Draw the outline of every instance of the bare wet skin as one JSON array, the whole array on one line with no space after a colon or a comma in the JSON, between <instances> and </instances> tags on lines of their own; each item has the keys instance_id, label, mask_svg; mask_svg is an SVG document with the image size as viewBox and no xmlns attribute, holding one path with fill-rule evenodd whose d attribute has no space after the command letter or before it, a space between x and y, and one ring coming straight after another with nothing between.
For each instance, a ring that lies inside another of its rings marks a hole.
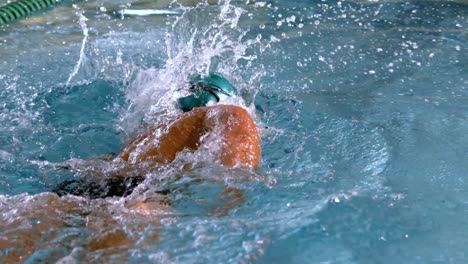
<instances>
[{"instance_id":1,"label":"bare wet skin","mask_svg":"<svg viewBox=\"0 0 468 264\"><path fill-rule=\"evenodd\" d=\"M112 197L93 199L68 195L61 197L52 193L44 193L33 196L4 197L2 203L22 204L23 206L13 212L0 214L0 252L4 252L0 257L1 263L16 263L25 260L33 254L42 250L49 250L48 257L52 262L65 256L66 252L71 252L77 248L82 248L85 253L81 258L85 261L99 260L105 262L107 258L118 258L120 262L129 259L130 249L158 244L162 227L161 220L171 220L171 207L164 196L160 194L145 195L136 193L126 197ZM135 174L135 168L143 167L147 169L172 162L181 151L197 151L200 146L216 141L217 148L210 149L214 162L229 167L237 167L250 169L258 167L260 156L259 136L254 122L246 110L236 106L221 105L214 107L203 107L184 114L173 121L163 125L162 133L156 129L141 135L111 163L120 168L119 173L120 177ZM210 210L212 215L220 217L227 215L231 209L242 205L245 199L242 192L234 188L228 188L220 193L221 198L225 203ZM139 166L144 163L151 163L155 166ZM143 239L139 234L145 233Z\"/></svg>"},{"instance_id":2,"label":"bare wet skin","mask_svg":"<svg viewBox=\"0 0 468 264\"><path fill-rule=\"evenodd\" d=\"M116 160L116 162L123 161L129 164L138 164L144 162L151 162L158 164L171 162L175 159L176 155L185 149L192 151L196 151L201 146L215 142L218 149L211 148L215 158L214 162L230 167L258 168L261 154L260 144L260 140L256 126L250 114L242 107L231 105L219 105L208 107L201 107L183 114L176 119L154 129L142 134L121 153Z\"/></svg>"},{"instance_id":3,"label":"bare wet skin","mask_svg":"<svg viewBox=\"0 0 468 264\"><path fill-rule=\"evenodd\" d=\"M0 248L4 255L0 257L1 263L17 263L25 260L38 250L50 250L63 247L63 243L69 245L68 252L77 247L83 248L86 253L83 260L92 260L96 257L103 259L112 255L121 254L120 258L125 261L127 252L121 250L125 248L155 244L159 239L160 219L169 219L170 207L159 201L159 197L145 198L138 197L124 202L118 198L112 198L91 200L74 196L59 197L55 194L49 193L43 193L33 197L24 195L23 199L15 198L16 202L23 203L25 209L14 212L0 214L0 228L3 232L0 238ZM132 236L133 233L139 233L148 226L152 226L152 232L143 240ZM80 229L84 232L69 235L63 235L63 229ZM50 256L51 260L56 260L64 257L63 253L59 252Z\"/></svg>"},{"instance_id":4,"label":"bare wet skin","mask_svg":"<svg viewBox=\"0 0 468 264\"><path fill-rule=\"evenodd\" d=\"M160 233L163 228L162 221L169 222L176 221L174 210L167 202L167 198L162 195L147 196L143 195L124 198L89 199L70 195L62 197L52 193L44 193L33 196L11 197L1 203L21 203L23 209L13 212L0 214L0 229L2 233L0 237L0 250L5 253L0 258L0 263L18 263L29 259L36 251L50 251L45 262L54 262L79 249L80 255L77 259L84 262L101 261L105 262L117 259L124 262L130 258L130 249L150 247L160 243ZM213 217L224 217L234 208L241 206L246 201L241 190L228 188L219 194L224 203L211 208L210 213ZM70 232L73 230L81 230L81 232Z\"/></svg>"}]
</instances>

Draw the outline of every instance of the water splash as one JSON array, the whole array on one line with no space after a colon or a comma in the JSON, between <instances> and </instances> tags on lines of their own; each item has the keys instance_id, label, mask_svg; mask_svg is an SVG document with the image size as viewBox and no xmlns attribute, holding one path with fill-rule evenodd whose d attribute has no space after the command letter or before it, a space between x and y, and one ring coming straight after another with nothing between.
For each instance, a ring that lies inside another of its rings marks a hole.
<instances>
[{"instance_id":1,"label":"water splash","mask_svg":"<svg viewBox=\"0 0 468 264\"><path fill-rule=\"evenodd\" d=\"M186 8L181 16L177 17L171 25L171 29L167 30L165 39L167 59L164 65L160 68L138 69L129 85L126 98L129 103L128 111L123 114L121 124L130 135L138 123L133 120L143 120L147 123L154 123L177 113L175 102L177 98L187 94L188 81L194 74L206 74L210 72L219 72L241 89L251 94L255 93L254 88L246 86L255 81L257 82L266 74L261 70L256 71L246 81L241 75L239 63L251 62L257 59L256 55L250 54L248 49L259 48L259 41L244 39L249 30L239 26L239 20L246 11L242 8L231 5L230 1L223 1L219 6L211 6L205 3L200 3L194 8ZM234 98L230 103L236 103ZM202 19L200 11L204 14Z\"/></svg>"},{"instance_id":2,"label":"water splash","mask_svg":"<svg viewBox=\"0 0 468 264\"><path fill-rule=\"evenodd\" d=\"M82 42L80 50L80 56L78 61L72 72L69 77L66 83L66 86L70 86L69 85L73 77L75 77L78 72L83 61L86 55L85 54L85 49L88 38L88 28L86 22L88 20L84 15L84 11L81 10L78 6L79 5L73 5L75 12L79 19L79 24L82 30L84 36Z\"/></svg>"}]
</instances>

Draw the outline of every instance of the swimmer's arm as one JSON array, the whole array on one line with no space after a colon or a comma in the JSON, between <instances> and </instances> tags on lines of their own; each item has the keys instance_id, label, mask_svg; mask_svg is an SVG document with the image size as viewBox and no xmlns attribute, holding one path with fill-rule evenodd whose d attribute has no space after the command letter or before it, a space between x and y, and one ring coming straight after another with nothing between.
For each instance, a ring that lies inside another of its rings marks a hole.
<instances>
[{"instance_id":1,"label":"swimmer's arm","mask_svg":"<svg viewBox=\"0 0 468 264\"><path fill-rule=\"evenodd\" d=\"M222 130L221 141L217 143L221 145L220 159L222 164L228 167L240 167L258 169L261 155L260 139L258 131L253 119L247 111L247 110L241 107L232 105L219 105L214 107L206 107L207 115L208 118L204 121L205 130L208 131L215 130L219 126Z\"/></svg>"},{"instance_id":2,"label":"swimmer's arm","mask_svg":"<svg viewBox=\"0 0 468 264\"><path fill-rule=\"evenodd\" d=\"M163 124L141 135L135 140L115 159L129 163L139 164L143 162L164 163L168 163L173 161L178 153L185 149L189 149L193 151L197 149L203 134L207 132L204 122L206 112L206 108L197 108Z\"/></svg>"},{"instance_id":3,"label":"swimmer's arm","mask_svg":"<svg viewBox=\"0 0 468 264\"><path fill-rule=\"evenodd\" d=\"M221 198L226 201L221 205L217 206L211 209L212 214L219 217L223 217L229 214L229 212L236 208L240 208L245 203L246 199L244 194L244 190L233 187L227 187L224 191L220 193ZM272 188L275 184L275 180L264 176L255 172L251 172L249 175L239 182L243 182L256 181L265 184L268 188Z\"/></svg>"},{"instance_id":4,"label":"swimmer's arm","mask_svg":"<svg viewBox=\"0 0 468 264\"><path fill-rule=\"evenodd\" d=\"M138 145L139 144L144 140L148 138L153 134L156 129L150 129L144 133L140 134L132 143L119 154L115 160L122 160L126 162L128 162L129 158L131 153L135 151Z\"/></svg>"},{"instance_id":5,"label":"swimmer's arm","mask_svg":"<svg viewBox=\"0 0 468 264\"><path fill-rule=\"evenodd\" d=\"M224 190L224 191L220 193L221 198L226 201L221 205L215 207L211 209L211 213L216 216L221 217L227 216L233 209L241 207L245 202L246 199L245 199L243 190L242 190L235 188L229 187Z\"/></svg>"},{"instance_id":6,"label":"swimmer's arm","mask_svg":"<svg viewBox=\"0 0 468 264\"><path fill-rule=\"evenodd\" d=\"M173 161L178 153L184 149L196 150L202 142L201 141L203 135L217 129L223 129L222 139L217 143L221 145L220 161L224 165L230 167L245 167L257 169L258 167L261 154L259 135L255 124L249 113L244 109L240 107L232 105L217 105L219 106L197 108L180 116L175 120L167 122L167 125L153 129L141 135L127 148L116 159L133 163L149 162L162 163L167 163ZM161 129L161 133L154 133Z\"/></svg>"}]
</instances>

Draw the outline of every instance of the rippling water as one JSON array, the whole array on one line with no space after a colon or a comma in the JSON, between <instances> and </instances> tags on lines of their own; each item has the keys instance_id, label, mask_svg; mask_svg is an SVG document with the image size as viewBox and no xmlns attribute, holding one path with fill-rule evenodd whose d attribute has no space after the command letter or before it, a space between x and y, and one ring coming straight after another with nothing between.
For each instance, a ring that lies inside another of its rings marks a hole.
<instances>
[{"instance_id":1,"label":"rippling water","mask_svg":"<svg viewBox=\"0 0 468 264\"><path fill-rule=\"evenodd\" d=\"M28 263L78 261L176 263L466 263L468 219L467 185L468 159L468 7L464 1L370 1L228 1L200 3L196 1L100 1L65 3L46 13L0 28L0 239L0 262L24 261ZM99 157L117 153L147 125L177 115L175 101L183 93L190 75L209 71L221 72L239 88L262 133L262 161L256 177L252 172L219 167L201 155L183 155L172 165L147 174L138 194L127 197L90 200L72 196L59 198L48 192L64 179L105 173L109 165ZM134 206L141 199L166 201L154 210L140 211ZM154 190L172 190L168 195L154 195ZM190 171L179 169L187 163L193 164ZM59 169L65 165L72 170Z\"/></svg>"}]
</instances>

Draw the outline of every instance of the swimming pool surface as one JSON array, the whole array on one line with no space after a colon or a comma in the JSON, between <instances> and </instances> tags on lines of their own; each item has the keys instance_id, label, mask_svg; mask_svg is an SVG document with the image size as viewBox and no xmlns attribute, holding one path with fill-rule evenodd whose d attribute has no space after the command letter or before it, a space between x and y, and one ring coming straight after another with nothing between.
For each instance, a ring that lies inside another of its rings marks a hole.
<instances>
[{"instance_id":1,"label":"swimming pool surface","mask_svg":"<svg viewBox=\"0 0 468 264\"><path fill-rule=\"evenodd\" d=\"M468 263L468 25L468 6L466 1L227 1L203 3L192 1L102 1L63 3L45 13L0 28L0 262L8 262L12 254L24 254L23 263L37 263L71 261L121 263ZM204 155L184 155L173 165L148 175L143 187L150 191L168 189L173 191L165 197L171 205L162 216L133 214L126 206L131 198L87 199L69 196L61 199L80 208L73 211L43 206L58 199L47 193L61 181L106 168L105 161L95 161L104 155L115 155L146 125L177 114L176 99L182 95L191 75L210 71L220 72L240 89L262 134L262 162L254 181L251 172L224 168L211 163ZM99 245L100 238L109 235L129 237L130 242L107 247ZM243 199L222 196L227 187L242 190ZM188 162L194 167L188 172L179 168ZM65 170L56 167L64 164L75 169ZM142 10L157 13L143 16Z\"/></svg>"}]
</instances>

